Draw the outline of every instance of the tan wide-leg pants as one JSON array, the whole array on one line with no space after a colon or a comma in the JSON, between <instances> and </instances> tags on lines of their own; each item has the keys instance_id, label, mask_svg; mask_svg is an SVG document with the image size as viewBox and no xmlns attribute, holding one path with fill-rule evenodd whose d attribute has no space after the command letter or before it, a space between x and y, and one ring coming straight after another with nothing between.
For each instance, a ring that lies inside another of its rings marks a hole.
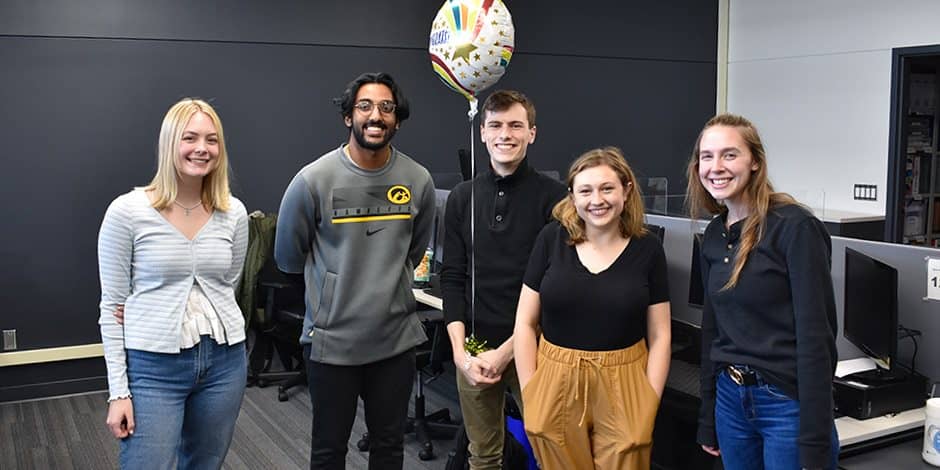
<instances>
[{"instance_id":1,"label":"tan wide-leg pants","mask_svg":"<svg viewBox=\"0 0 940 470\"><path fill-rule=\"evenodd\" d=\"M646 377L647 349L644 339L625 349L610 351L588 351L569 349L551 344L543 337L540 342L537 359L537 370L522 392L524 407L524 426L542 470L629 469L649 469L654 422L659 404L659 398Z\"/></svg>"}]
</instances>

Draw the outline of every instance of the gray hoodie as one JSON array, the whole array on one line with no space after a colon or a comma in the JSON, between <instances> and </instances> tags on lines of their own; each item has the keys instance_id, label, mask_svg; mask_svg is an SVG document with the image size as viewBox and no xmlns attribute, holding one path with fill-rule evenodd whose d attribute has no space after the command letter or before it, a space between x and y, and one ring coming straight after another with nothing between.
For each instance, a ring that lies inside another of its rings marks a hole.
<instances>
[{"instance_id":1,"label":"gray hoodie","mask_svg":"<svg viewBox=\"0 0 940 470\"><path fill-rule=\"evenodd\" d=\"M378 170L364 170L354 165L340 147L302 168L288 186L281 202L276 233L274 255L279 269L289 273L304 273L306 288L306 311L301 342L312 344L310 360L335 365L361 365L392 357L426 341L426 335L415 313L415 302L411 287L414 267L422 258L431 234L435 208L434 184L428 171L409 157L393 148L388 163Z\"/></svg>"}]
</instances>

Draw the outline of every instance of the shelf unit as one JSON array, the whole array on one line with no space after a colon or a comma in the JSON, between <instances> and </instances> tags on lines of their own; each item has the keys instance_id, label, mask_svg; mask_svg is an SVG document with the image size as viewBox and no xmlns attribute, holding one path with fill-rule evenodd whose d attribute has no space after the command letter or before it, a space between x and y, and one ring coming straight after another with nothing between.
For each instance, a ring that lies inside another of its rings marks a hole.
<instances>
[{"instance_id":1,"label":"shelf unit","mask_svg":"<svg viewBox=\"0 0 940 470\"><path fill-rule=\"evenodd\" d=\"M902 199L899 204L902 214L900 243L940 248L940 155L938 138L940 134L940 54L913 58L904 71L904 121L901 127L900 149L903 153L903 181L900 187Z\"/></svg>"}]
</instances>

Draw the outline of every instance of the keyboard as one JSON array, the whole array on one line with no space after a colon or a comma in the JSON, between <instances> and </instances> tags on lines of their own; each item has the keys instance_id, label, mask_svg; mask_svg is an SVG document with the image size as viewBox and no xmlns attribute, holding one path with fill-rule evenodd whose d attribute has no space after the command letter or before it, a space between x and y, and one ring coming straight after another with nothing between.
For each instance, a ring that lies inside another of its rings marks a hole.
<instances>
[{"instance_id":1,"label":"keyboard","mask_svg":"<svg viewBox=\"0 0 940 470\"><path fill-rule=\"evenodd\" d=\"M673 359L670 364L670 368L666 383L666 387L674 390L679 391L691 396L700 398L700 367L684 361Z\"/></svg>"}]
</instances>

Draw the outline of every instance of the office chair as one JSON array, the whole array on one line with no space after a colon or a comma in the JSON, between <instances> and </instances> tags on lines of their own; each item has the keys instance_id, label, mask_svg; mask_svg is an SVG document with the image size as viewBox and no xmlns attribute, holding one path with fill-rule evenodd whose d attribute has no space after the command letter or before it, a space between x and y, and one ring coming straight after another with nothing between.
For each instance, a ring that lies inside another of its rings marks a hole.
<instances>
[{"instance_id":1,"label":"office chair","mask_svg":"<svg viewBox=\"0 0 940 470\"><path fill-rule=\"evenodd\" d=\"M417 389L414 399L414 416L407 419L405 433L415 433L416 440L423 446L417 456L422 460L434 459L434 453L432 439L452 439L463 426L451 418L449 410L445 407L429 414L426 411L424 385L438 378L443 373L443 364L451 357L448 337L444 331L443 314L440 310L432 309L430 310L419 310L417 314L427 330L430 330L430 339L416 353L416 381ZM369 447L368 433L364 433L357 443L357 448L361 451L367 451Z\"/></svg>"},{"instance_id":2,"label":"office chair","mask_svg":"<svg viewBox=\"0 0 940 470\"><path fill-rule=\"evenodd\" d=\"M258 288L259 298L263 303L263 314L260 322L253 324L255 338L249 356L248 386L255 385L262 388L272 384L278 384L278 400L282 402L289 399L289 389L299 385L306 385L307 381L305 364L299 339L301 334L305 311L303 286L277 270L272 257L266 261L261 271ZM270 368L275 350L284 370L271 372Z\"/></svg>"},{"instance_id":3,"label":"office chair","mask_svg":"<svg viewBox=\"0 0 940 470\"><path fill-rule=\"evenodd\" d=\"M663 241L664 243L665 229L662 225L648 224L644 224L645 228L651 233L657 236L662 244Z\"/></svg>"}]
</instances>

